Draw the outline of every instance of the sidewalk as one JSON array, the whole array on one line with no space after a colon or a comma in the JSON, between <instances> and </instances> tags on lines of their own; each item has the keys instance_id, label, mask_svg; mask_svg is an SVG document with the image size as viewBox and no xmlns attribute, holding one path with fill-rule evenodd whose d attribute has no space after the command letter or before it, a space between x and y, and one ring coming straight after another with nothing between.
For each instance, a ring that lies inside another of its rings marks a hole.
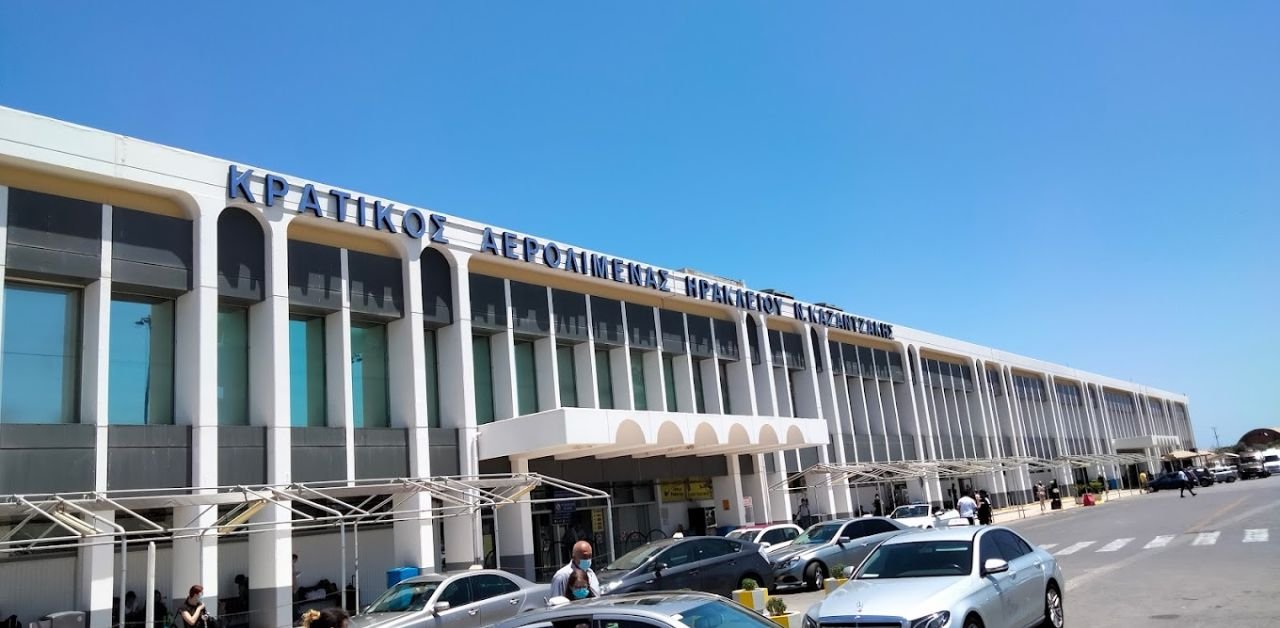
<instances>
[{"instance_id":1,"label":"sidewalk","mask_svg":"<svg viewBox=\"0 0 1280 628\"><path fill-rule=\"evenodd\" d=\"M994 510L994 519L996 524L1010 521L1042 516L1083 507L1077 503L1075 497L1062 497L1062 509L1055 511L1050 509L1048 499L1043 513L1037 501L1021 506L1012 506ZM1094 494L1097 501L1096 506L1101 506L1120 499L1129 499L1141 495L1144 491L1137 489L1126 489L1122 490L1113 490L1103 494Z\"/></svg>"}]
</instances>

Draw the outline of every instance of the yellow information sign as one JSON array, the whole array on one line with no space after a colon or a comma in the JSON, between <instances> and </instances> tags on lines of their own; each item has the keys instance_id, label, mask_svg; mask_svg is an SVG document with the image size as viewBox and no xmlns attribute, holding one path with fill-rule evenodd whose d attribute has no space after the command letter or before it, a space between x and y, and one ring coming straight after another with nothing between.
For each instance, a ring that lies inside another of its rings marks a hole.
<instances>
[{"instance_id":1,"label":"yellow information sign","mask_svg":"<svg viewBox=\"0 0 1280 628\"><path fill-rule=\"evenodd\" d=\"M684 479L677 481L665 481L660 484L662 502L666 503L686 501L688 499L687 494L687 488Z\"/></svg>"},{"instance_id":2,"label":"yellow information sign","mask_svg":"<svg viewBox=\"0 0 1280 628\"><path fill-rule=\"evenodd\" d=\"M604 522L603 509L594 509L592 512L592 528L593 532L603 532L605 527Z\"/></svg>"},{"instance_id":3,"label":"yellow information sign","mask_svg":"<svg viewBox=\"0 0 1280 628\"><path fill-rule=\"evenodd\" d=\"M709 500L713 498L711 482L704 480L692 480L688 480L687 499L691 501L705 500Z\"/></svg>"}]
</instances>

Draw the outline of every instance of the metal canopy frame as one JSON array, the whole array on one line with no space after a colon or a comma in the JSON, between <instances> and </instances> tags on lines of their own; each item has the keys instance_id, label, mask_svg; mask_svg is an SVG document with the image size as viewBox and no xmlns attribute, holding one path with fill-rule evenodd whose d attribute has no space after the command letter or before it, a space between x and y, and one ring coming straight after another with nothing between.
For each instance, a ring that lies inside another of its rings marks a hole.
<instances>
[{"instance_id":1,"label":"metal canopy frame","mask_svg":"<svg viewBox=\"0 0 1280 628\"><path fill-rule=\"evenodd\" d=\"M95 541L119 539L126 544L129 539L170 540L193 537L234 535L285 526L301 530L413 520L440 520L520 504L541 504L582 500L605 500L611 508L612 497L605 491L535 473L514 473L284 484L279 485L196 487L185 489L162 489L0 496L0 518L20 520L0 538L0 555L17 552L77 548ZM200 510L189 521L166 524L150 520L139 511L195 506ZM250 519L270 503L291 512L290 521L254 521ZM38 518L53 524L35 538L17 538L17 534ZM104 510L126 515L139 523L130 529L98 514ZM209 526L196 523L208 512L223 506L233 507ZM404 505L418 494L443 503L427 509ZM558 496L537 499L530 494L540 485L557 489ZM611 513L606 509L606 527L611 527Z\"/></svg>"},{"instance_id":2,"label":"metal canopy frame","mask_svg":"<svg viewBox=\"0 0 1280 628\"><path fill-rule=\"evenodd\" d=\"M1144 463L1148 462L1148 457L1144 454L1134 453L1118 454L1090 454L1062 455L1054 459L1073 468L1086 468L1098 465L1124 465Z\"/></svg>"}]
</instances>

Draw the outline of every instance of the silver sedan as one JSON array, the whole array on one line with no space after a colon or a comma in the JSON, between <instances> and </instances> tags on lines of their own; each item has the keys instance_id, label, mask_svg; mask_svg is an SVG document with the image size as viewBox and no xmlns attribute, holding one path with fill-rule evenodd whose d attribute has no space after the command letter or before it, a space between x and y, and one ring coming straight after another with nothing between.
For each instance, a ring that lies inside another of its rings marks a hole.
<instances>
[{"instance_id":1,"label":"silver sedan","mask_svg":"<svg viewBox=\"0 0 1280 628\"><path fill-rule=\"evenodd\" d=\"M1064 622L1063 595L1066 584L1061 570L1052 555L1035 547L1009 528L987 526L938 529L900 536L884 541L859 567L849 582L806 612L804 628L857 625L890 625L908 628L1023 628L1040 625L1061 628Z\"/></svg>"},{"instance_id":2,"label":"silver sedan","mask_svg":"<svg viewBox=\"0 0 1280 628\"><path fill-rule=\"evenodd\" d=\"M459 572L418 576L402 581L382 594L368 607L350 621L350 628L467 628L498 623L527 611L546 607L549 595L549 585L536 584L505 571L490 569L475 569Z\"/></svg>"}]
</instances>

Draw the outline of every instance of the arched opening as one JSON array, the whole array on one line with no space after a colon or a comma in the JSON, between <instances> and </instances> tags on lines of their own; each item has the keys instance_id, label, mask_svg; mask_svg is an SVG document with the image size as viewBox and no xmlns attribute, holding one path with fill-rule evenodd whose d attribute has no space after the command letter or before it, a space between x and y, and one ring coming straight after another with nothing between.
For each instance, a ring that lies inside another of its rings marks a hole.
<instances>
[{"instance_id":1,"label":"arched opening","mask_svg":"<svg viewBox=\"0 0 1280 628\"><path fill-rule=\"evenodd\" d=\"M265 299L265 236L259 220L249 212L235 207L228 207L219 214L217 244L218 298L217 336L218 422L220 426L249 426L250 388L253 367L249 355L249 308Z\"/></svg>"},{"instance_id":2,"label":"arched opening","mask_svg":"<svg viewBox=\"0 0 1280 628\"><path fill-rule=\"evenodd\" d=\"M619 424L614 440L615 445L620 446L628 446L643 445L645 442L645 438L642 428L635 421L626 420Z\"/></svg>"}]
</instances>

